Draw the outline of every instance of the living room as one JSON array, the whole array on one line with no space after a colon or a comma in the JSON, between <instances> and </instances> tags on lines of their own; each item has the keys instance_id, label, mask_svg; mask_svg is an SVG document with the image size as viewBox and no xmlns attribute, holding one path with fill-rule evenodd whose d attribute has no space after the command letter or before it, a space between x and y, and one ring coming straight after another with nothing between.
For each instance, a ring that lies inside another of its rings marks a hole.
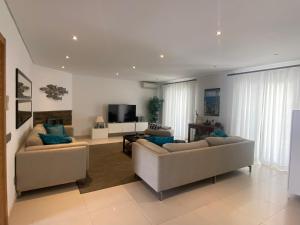
<instances>
[{"instance_id":1,"label":"living room","mask_svg":"<svg viewBox=\"0 0 300 225\"><path fill-rule=\"evenodd\" d=\"M59 224L161 224L165 225L222 224L293 225L299 223L300 199L298 136L300 100L300 60L298 23L300 3L296 1L228 1L174 1L155 2L139 1L29 1L0 0L0 7L0 90L1 116L0 187L0 225Z\"/></svg>"}]
</instances>

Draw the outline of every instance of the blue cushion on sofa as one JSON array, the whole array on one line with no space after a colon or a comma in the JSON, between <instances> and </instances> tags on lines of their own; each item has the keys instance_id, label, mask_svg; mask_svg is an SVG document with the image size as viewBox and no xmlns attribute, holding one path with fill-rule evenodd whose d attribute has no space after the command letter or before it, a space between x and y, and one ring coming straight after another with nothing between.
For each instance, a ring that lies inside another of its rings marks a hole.
<instances>
[{"instance_id":1,"label":"blue cushion on sofa","mask_svg":"<svg viewBox=\"0 0 300 225\"><path fill-rule=\"evenodd\" d=\"M63 125L58 124L54 125L48 124L44 124L44 126L47 132L47 134L58 136L66 136L66 133Z\"/></svg>"},{"instance_id":2,"label":"blue cushion on sofa","mask_svg":"<svg viewBox=\"0 0 300 225\"><path fill-rule=\"evenodd\" d=\"M161 146L168 143L172 143L174 142L174 138L173 136L169 137L157 136L147 136L149 137L145 137L145 139L157 145Z\"/></svg>"},{"instance_id":3,"label":"blue cushion on sofa","mask_svg":"<svg viewBox=\"0 0 300 225\"><path fill-rule=\"evenodd\" d=\"M44 145L61 144L66 143L70 143L72 142L72 138L68 136L59 136L48 134L41 134L39 133L40 138L41 138Z\"/></svg>"}]
</instances>

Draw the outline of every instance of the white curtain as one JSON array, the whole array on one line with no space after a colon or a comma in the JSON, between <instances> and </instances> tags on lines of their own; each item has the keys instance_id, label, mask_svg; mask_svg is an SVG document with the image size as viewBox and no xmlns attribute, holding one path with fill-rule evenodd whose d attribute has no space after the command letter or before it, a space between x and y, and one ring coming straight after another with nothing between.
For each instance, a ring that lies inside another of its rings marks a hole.
<instances>
[{"instance_id":1,"label":"white curtain","mask_svg":"<svg viewBox=\"0 0 300 225\"><path fill-rule=\"evenodd\" d=\"M163 87L163 98L164 102L163 103L163 124L166 126L170 126L174 130L174 134L175 138L183 140L187 139L188 123L193 122L195 111L195 81L187 81L189 82L184 82L165 85Z\"/></svg>"},{"instance_id":2,"label":"white curtain","mask_svg":"<svg viewBox=\"0 0 300 225\"><path fill-rule=\"evenodd\" d=\"M231 78L233 82L233 100L231 124L231 134L241 136L255 141L255 160L262 164L274 167L281 170L288 170L290 140L291 120L292 110L300 107L300 67L293 67L295 68L280 69L235 76Z\"/></svg>"}]
</instances>

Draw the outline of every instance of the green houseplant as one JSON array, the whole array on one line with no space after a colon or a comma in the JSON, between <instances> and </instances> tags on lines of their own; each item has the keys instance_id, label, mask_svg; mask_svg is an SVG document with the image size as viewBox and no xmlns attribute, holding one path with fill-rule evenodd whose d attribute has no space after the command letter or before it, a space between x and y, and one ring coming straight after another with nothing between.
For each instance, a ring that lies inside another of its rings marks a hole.
<instances>
[{"instance_id":1,"label":"green houseplant","mask_svg":"<svg viewBox=\"0 0 300 225\"><path fill-rule=\"evenodd\" d=\"M149 122L153 123L157 123L159 122L160 112L161 114L163 100L158 98L159 97L155 96L154 97L150 99L148 104L149 118Z\"/></svg>"}]
</instances>

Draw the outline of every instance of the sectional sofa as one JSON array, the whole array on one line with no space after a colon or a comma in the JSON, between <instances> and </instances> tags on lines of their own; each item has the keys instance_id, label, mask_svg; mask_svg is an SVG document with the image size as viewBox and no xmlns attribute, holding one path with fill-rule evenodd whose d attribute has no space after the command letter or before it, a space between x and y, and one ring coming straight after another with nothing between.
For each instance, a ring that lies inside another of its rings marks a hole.
<instances>
[{"instance_id":1,"label":"sectional sofa","mask_svg":"<svg viewBox=\"0 0 300 225\"><path fill-rule=\"evenodd\" d=\"M140 139L135 143L133 143L133 150L132 154L134 166L134 170L136 174L158 193L161 200L163 197L163 191L183 185L208 178L214 178L218 175L233 171L243 167L250 167L250 172L254 159L254 142L237 137L223 138L217 138L211 137L201 141L183 144L166 144L162 147L154 144L144 139Z\"/></svg>"}]
</instances>

